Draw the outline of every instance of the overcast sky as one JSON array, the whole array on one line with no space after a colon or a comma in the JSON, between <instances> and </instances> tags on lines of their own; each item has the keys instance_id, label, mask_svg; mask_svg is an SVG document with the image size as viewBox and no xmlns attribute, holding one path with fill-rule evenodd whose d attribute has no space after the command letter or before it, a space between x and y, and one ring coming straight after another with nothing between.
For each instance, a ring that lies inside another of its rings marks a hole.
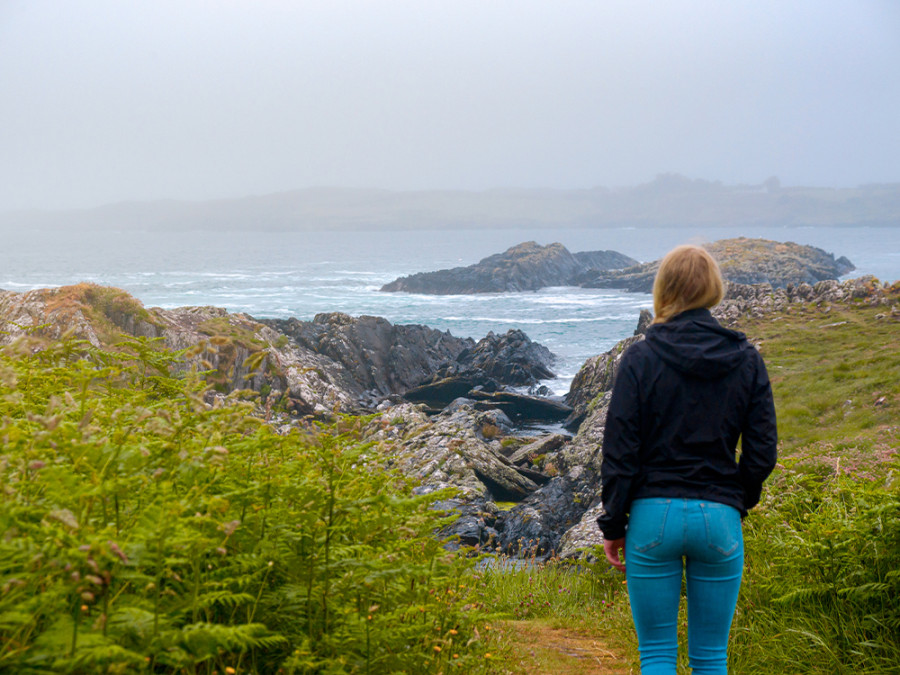
<instances>
[{"instance_id":1,"label":"overcast sky","mask_svg":"<svg viewBox=\"0 0 900 675\"><path fill-rule=\"evenodd\" d=\"M786 185L846 186L900 180L900 3L893 0L616 1L606 0L206 0L0 0L0 209L84 207L131 199L236 197L313 186L375 187L393 189L622 186L645 182L666 171L730 183L759 183L774 174Z\"/></svg>"}]
</instances>

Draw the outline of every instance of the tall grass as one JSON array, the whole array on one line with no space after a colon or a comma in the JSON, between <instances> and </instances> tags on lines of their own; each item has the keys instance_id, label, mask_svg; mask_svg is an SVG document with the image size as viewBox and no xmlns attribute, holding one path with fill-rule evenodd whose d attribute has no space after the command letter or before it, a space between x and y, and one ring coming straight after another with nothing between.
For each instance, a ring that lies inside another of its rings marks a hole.
<instances>
[{"instance_id":1,"label":"tall grass","mask_svg":"<svg viewBox=\"0 0 900 675\"><path fill-rule=\"evenodd\" d=\"M747 567L733 633L732 653L736 672L883 673L900 671L900 475L900 465L895 461L886 469L893 474L885 481L861 481L841 474L825 477L785 472L771 488L768 503L746 523Z\"/></svg>"}]
</instances>

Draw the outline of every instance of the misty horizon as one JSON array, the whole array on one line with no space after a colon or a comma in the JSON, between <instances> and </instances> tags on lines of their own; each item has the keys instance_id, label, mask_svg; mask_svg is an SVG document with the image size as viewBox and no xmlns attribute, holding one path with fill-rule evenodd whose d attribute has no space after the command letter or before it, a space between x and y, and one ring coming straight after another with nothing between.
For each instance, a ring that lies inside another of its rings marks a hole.
<instances>
[{"instance_id":1,"label":"misty horizon","mask_svg":"<svg viewBox=\"0 0 900 675\"><path fill-rule=\"evenodd\" d=\"M574 2L559 6L534 0L410 4L402 0L381 0L349 6L320 0L206 3L195 0L161 0L147 5L109 0L7 0L0 5L0 210L66 210L161 200L200 202L277 194L317 186L408 192L514 190L588 190L600 186L636 186L670 173L731 185L755 185L777 175L784 186L836 188L900 182L900 39L900 5L887 0L729 3L705 0Z\"/></svg>"},{"instance_id":2,"label":"misty horizon","mask_svg":"<svg viewBox=\"0 0 900 675\"><path fill-rule=\"evenodd\" d=\"M566 194L596 192L615 194L651 187L672 179L683 182L715 188L754 191L773 190L820 190L824 191L863 190L878 188L900 188L900 180L841 185L783 184L777 176L770 176L760 182L731 184L707 177L688 177L676 172L659 172L650 180L632 184L628 184L557 187L543 186L499 185L475 189L438 187L428 188L384 188L360 185L309 185L281 190L227 194L209 197L179 197L169 196L147 197L128 197L114 201L71 207L44 208L39 206L0 210L0 214L8 215L25 212L65 213L91 211L120 206L161 204L170 203L197 205L258 199L274 198L303 193L369 193L391 195L471 195L496 194L555 193Z\"/></svg>"}]
</instances>

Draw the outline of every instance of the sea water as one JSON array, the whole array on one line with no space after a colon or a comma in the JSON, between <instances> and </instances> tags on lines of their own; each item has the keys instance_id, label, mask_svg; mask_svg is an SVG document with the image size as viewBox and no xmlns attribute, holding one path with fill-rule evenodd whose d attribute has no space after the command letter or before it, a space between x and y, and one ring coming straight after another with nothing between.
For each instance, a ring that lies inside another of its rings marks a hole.
<instances>
[{"instance_id":1,"label":"sea water","mask_svg":"<svg viewBox=\"0 0 900 675\"><path fill-rule=\"evenodd\" d=\"M518 327L555 353L558 378L545 383L556 394L564 394L581 364L634 332L640 309L653 305L650 295L623 291L559 287L532 292L444 296L379 292L381 286L399 276L470 264L523 241L560 242L572 251L613 249L642 261L657 259L677 243L698 243L742 235L813 245L848 258L859 268L849 276L873 274L885 282L900 279L900 227L758 228L740 232L727 228L690 228L608 229L564 228L438 231L283 232L265 231L188 231L180 233L118 230L106 231L4 231L5 246L0 251L0 288L17 291L86 281L123 288L148 306L214 305L256 317L312 319L317 313L338 311L353 315L380 315L395 323L419 323L474 339Z\"/></svg>"}]
</instances>

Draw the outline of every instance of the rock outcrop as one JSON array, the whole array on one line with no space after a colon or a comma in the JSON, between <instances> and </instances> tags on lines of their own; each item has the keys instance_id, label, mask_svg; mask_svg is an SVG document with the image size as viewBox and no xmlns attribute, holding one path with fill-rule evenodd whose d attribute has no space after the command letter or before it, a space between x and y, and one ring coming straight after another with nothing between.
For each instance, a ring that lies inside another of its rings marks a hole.
<instances>
[{"instance_id":1,"label":"rock outcrop","mask_svg":"<svg viewBox=\"0 0 900 675\"><path fill-rule=\"evenodd\" d=\"M564 400L573 410L565 422L565 428L576 431L592 409L592 405L599 394L612 390L619 362L626 349L632 344L643 339L642 333L618 342L609 352L588 359L576 375Z\"/></svg>"},{"instance_id":2,"label":"rock outcrop","mask_svg":"<svg viewBox=\"0 0 900 675\"><path fill-rule=\"evenodd\" d=\"M343 366L352 381L347 386L358 395L367 392L373 397L402 393L430 378L442 367L455 361L463 353L468 354L475 346L474 340L454 337L447 331L443 332L421 325L405 325L393 324L380 317L369 316L351 317L343 312L317 314L312 322L295 319L259 319L260 323L270 326L291 338L299 346L326 357Z\"/></svg>"},{"instance_id":3,"label":"rock outcrop","mask_svg":"<svg viewBox=\"0 0 900 675\"><path fill-rule=\"evenodd\" d=\"M521 330L511 329L506 334L498 336L492 332L469 349L465 349L457 355L456 359L438 368L430 378L400 393L409 401L425 404L433 410L440 410L459 397L473 398L491 402L480 407L499 407L520 421L534 412L534 420L558 419L564 404L544 398L503 391L508 386L533 386L543 379L552 379L556 375L549 369L555 356L545 347L532 341Z\"/></svg>"},{"instance_id":4,"label":"rock outcrop","mask_svg":"<svg viewBox=\"0 0 900 675\"><path fill-rule=\"evenodd\" d=\"M469 403L460 402L437 415L429 416L416 406L406 403L387 408L365 428L366 440L375 443L401 472L422 482L418 492L425 494L448 487L458 490L459 496L454 505L462 515L449 532L459 535L465 543L496 546L498 534L494 526L499 513L495 502L520 502L552 478L538 467L526 461L516 464L506 457L504 450L518 445L516 438L508 437L512 444L501 442L503 423L494 411L481 412Z\"/></svg>"},{"instance_id":5,"label":"rock outcrop","mask_svg":"<svg viewBox=\"0 0 900 675\"><path fill-rule=\"evenodd\" d=\"M572 254L560 242L542 246L533 241L520 244L502 253L490 256L471 266L416 274L400 278L383 286L381 290L387 292L404 292L442 295L534 291L545 287L571 285L573 278L592 269L610 269L637 264L634 260L614 251L597 251Z\"/></svg>"},{"instance_id":6,"label":"rock outcrop","mask_svg":"<svg viewBox=\"0 0 900 675\"><path fill-rule=\"evenodd\" d=\"M18 293L0 291L0 344L27 333L55 340L68 331L96 346L114 344L124 335L163 339L168 348L188 351L182 367L206 370L208 380L223 394L239 389L253 389L299 414L327 415L333 411L353 413L376 407L386 396L402 394L422 383L449 378L458 379L444 404L472 390L496 392L506 386L529 386L554 375L549 368L554 355L516 329L501 336L490 334L478 343L419 325L394 325L380 317L351 317L342 313L320 314L312 321L256 320L249 316L213 307L187 307L170 310L147 308L122 290L88 284ZM504 401L480 405L481 409L509 407ZM516 417L521 419L526 408L520 405Z\"/></svg>"},{"instance_id":7,"label":"rock outcrop","mask_svg":"<svg viewBox=\"0 0 900 675\"><path fill-rule=\"evenodd\" d=\"M777 288L804 283L813 284L823 280L833 280L855 269L852 263L844 257L837 258L816 247L758 239L742 238L717 241L703 246L718 260L724 278L731 283L746 284L768 283ZM654 279L659 266L659 260L618 270L599 270L584 272L575 279L578 285L588 288L614 288L634 292L651 293Z\"/></svg>"},{"instance_id":8,"label":"rock outcrop","mask_svg":"<svg viewBox=\"0 0 900 675\"><path fill-rule=\"evenodd\" d=\"M774 288L769 284L758 284L750 285L730 284L726 292L725 299L713 309L713 315L721 322L727 325L733 325L743 316L760 317L772 312L780 312L795 304L812 303L823 305L857 302L873 305L888 304L892 292L871 275L842 281L830 280L821 281L813 285L805 283L789 285L783 288Z\"/></svg>"},{"instance_id":9,"label":"rock outcrop","mask_svg":"<svg viewBox=\"0 0 900 675\"><path fill-rule=\"evenodd\" d=\"M541 380L556 378L551 368L555 357L550 350L541 344L533 342L523 331L516 329L509 329L506 334L498 335L491 332L471 348L457 355L456 360L465 370L476 370L504 384L515 386L533 386Z\"/></svg>"}]
</instances>

